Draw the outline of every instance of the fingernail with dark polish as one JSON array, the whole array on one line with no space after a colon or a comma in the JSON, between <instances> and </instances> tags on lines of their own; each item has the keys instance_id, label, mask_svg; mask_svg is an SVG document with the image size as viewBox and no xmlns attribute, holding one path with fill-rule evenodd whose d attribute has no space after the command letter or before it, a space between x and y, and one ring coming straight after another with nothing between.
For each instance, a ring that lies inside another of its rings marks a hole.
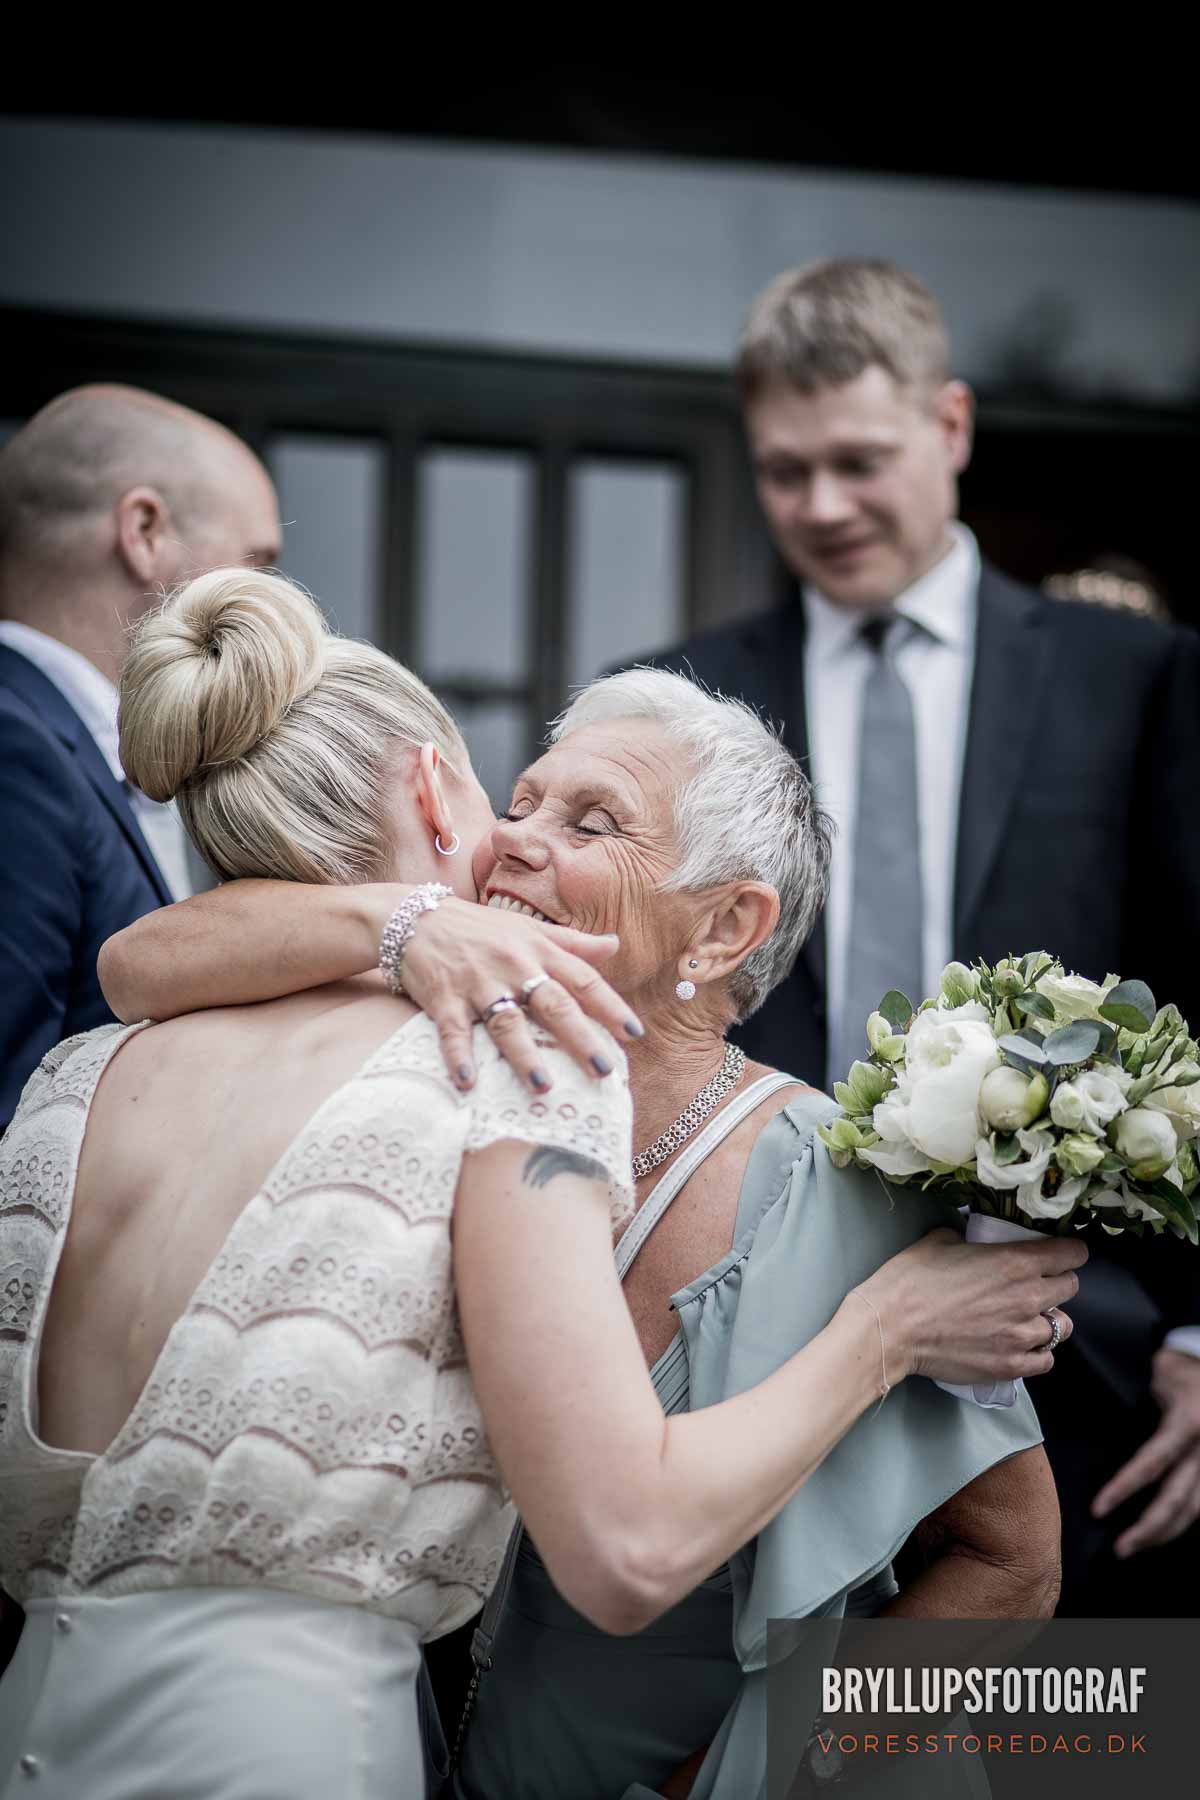
<instances>
[{"instance_id":1,"label":"fingernail with dark polish","mask_svg":"<svg viewBox=\"0 0 1200 1800\"><path fill-rule=\"evenodd\" d=\"M465 1086L470 1085L472 1078L472 1072L469 1066L465 1064L459 1064L457 1071L457 1079L460 1085Z\"/></svg>"},{"instance_id":2,"label":"fingernail with dark polish","mask_svg":"<svg viewBox=\"0 0 1200 1800\"><path fill-rule=\"evenodd\" d=\"M534 1069L529 1076L531 1086L538 1092L544 1092L548 1090L551 1084L547 1075L540 1069Z\"/></svg>"},{"instance_id":3,"label":"fingernail with dark polish","mask_svg":"<svg viewBox=\"0 0 1200 1800\"><path fill-rule=\"evenodd\" d=\"M629 1036L636 1039L643 1037L645 1034L644 1026L636 1019L631 1017L625 1021L624 1029Z\"/></svg>"},{"instance_id":4,"label":"fingernail with dark polish","mask_svg":"<svg viewBox=\"0 0 1200 1800\"><path fill-rule=\"evenodd\" d=\"M590 1057L591 1064L598 1075L602 1077L610 1074L613 1066L609 1060L599 1054L595 1054Z\"/></svg>"}]
</instances>

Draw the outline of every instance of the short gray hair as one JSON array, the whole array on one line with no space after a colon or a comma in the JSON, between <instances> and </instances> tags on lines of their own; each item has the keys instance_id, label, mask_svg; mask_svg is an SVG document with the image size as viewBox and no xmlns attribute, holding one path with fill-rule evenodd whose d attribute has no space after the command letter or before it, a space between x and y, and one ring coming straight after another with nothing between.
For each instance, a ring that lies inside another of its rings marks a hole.
<instances>
[{"instance_id":1,"label":"short gray hair","mask_svg":"<svg viewBox=\"0 0 1200 1800\"><path fill-rule=\"evenodd\" d=\"M613 719L640 718L657 722L685 751L693 772L675 794L675 827L681 862L663 891L694 891L741 880L763 881L778 891L780 920L771 937L747 957L731 978L729 989L739 1023L759 1008L773 988L789 974L827 896L833 826L796 759L775 730L744 702L711 692L697 682L663 670L642 666L596 680L580 692L551 726L550 741L556 743L580 728Z\"/></svg>"}]
</instances>

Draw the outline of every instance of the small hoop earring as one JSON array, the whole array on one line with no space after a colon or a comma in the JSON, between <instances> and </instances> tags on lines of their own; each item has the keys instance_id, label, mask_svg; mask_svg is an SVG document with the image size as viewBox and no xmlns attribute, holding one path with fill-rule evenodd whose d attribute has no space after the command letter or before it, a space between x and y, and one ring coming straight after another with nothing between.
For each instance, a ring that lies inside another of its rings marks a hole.
<instances>
[{"instance_id":1,"label":"small hoop earring","mask_svg":"<svg viewBox=\"0 0 1200 1800\"><path fill-rule=\"evenodd\" d=\"M682 1001L689 1001L693 999L697 990L694 982L685 979L678 982L675 989L676 996Z\"/></svg>"},{"instance_id":2,"label":"small hoop earring","mask_svg":"<svg viewBox=\"0 0 1200 1800\"><path fill-rule=\"evenodd\" d=\"M453 833L450 845L447 847L442 844L440 833L435 835L435 849L440 856L449 857L457 853L460 847L460 839L458 833Z\"/></svg>"}]
</instances>

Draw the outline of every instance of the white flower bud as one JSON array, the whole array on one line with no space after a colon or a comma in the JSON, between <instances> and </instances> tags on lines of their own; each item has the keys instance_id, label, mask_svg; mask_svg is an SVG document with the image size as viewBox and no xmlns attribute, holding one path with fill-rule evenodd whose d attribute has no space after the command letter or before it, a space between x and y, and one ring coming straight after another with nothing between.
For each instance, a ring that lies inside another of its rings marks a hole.
<instances>
[{"instance_id":1,"label":"white flower bud","mask_svg":"<svg viewBox=\"0 0 1200 1800\"><path fill-rule=\"evenodd\" d=\"M1045 1105L1049 1090L1047 1081L1041 1074L1029 1078L1013 1067L1000 1067L992 1070L984 1077L979 1094L979 1106L990 1128L1008 1133L1030 1126L1040 1115Z\"/></svg>"},{"instance_id":2,"label":"white flower bud","mask_svg":"<svg viewBox=\"0 0 1200 1800\"><path fill-rule=\"evenodd\" d=\"M1152 1180L1164 1174L1175 1158L1178 1146L1175 1130L1167 1114L1142 1107L1134 1107L1123 1113L1114 1127L1114 1144L1119 1154L1123 1157L1136 1180Z\"/></svg>"}]
</instances>

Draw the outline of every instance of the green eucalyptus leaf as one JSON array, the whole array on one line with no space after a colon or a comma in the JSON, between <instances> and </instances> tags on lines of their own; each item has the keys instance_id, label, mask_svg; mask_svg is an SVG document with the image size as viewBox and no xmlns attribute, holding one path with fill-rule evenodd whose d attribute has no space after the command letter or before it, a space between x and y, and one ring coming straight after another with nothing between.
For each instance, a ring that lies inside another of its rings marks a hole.
<instances>
[{"instance_id":1,"label":"green eucalyptus leaf","mask_svg":"<svg viewBox=\"0 0 1200 1800\"><path fill-rule=\"evenodd\" d=\"M1014 1008L1025 1016L1033 1015L1052 1022L1056 1016L1053 1004L1043 995L1032 990L1026 993L1014 995L1011 1002Z\"/></svg>"},{"instance_id":2,"label":"green eucalyptus leaf","mask_svg":"<svg viewBox=\"0 0 1200 1800\"><path fill-rule=\"evenodd\" d=\"M1144 982L1131 980L1122 982L1110 990L1099 1010L1102 1018L1117 1026L1140 1033L1150 1031L1156 1016L1157 1010L1152 992Z\"/></svg>"},{"instance_id":3,"label":"green eucalyptus leaf","mask_svg":"<svg viewBox=\"0 0 1200 1800\"><path fill-rule=\"evenodd\" d=\"M1006 1059L1025 1069L1037 1069L1045 1065L1048 1060L1046 1053L1040 1040L1035 1041L1021 1034L1010 1034L998 1039L998 1047L1004 1055Z\"/></svg>"},{"instance_id":4,"label":"green eucalyptus leaf","mask_svg":"<svg viewBox=\"0 0 1200 1800\"><path fill-rule=\"evenodd\" d=\"M1100 1028L1091 1021L1079 1020L1062 1027L1049 1034L1043 1041L1043 1050L1049 1061L1059 1067L1086 1061L1096 1050L1099 1042Z\"/></svg>"},{"instance_id":5,"label":"green eucalyptus leaf","mask_svg":"<svg viewBox=\"0 0 1200 1800\"><path fill-rule=\"evenodd\" d=\"M993 1138L995 1161L1002 1166L1018 1161L1024 1155L1015 1133L996 1133Z\"/></svg>"},{"instance_id":6,"label":"green eucalyptus leaf","mask_svg":"<svg viewBox=\"0 0 1200 1800\"><path fill-rule=\"evenodd\" d=\"M897 990L889 990L880 1003L878 1010L895 1032L904 1032L914 1012L914 1008L907 996Z\"/></svg>"}]
</instances>

